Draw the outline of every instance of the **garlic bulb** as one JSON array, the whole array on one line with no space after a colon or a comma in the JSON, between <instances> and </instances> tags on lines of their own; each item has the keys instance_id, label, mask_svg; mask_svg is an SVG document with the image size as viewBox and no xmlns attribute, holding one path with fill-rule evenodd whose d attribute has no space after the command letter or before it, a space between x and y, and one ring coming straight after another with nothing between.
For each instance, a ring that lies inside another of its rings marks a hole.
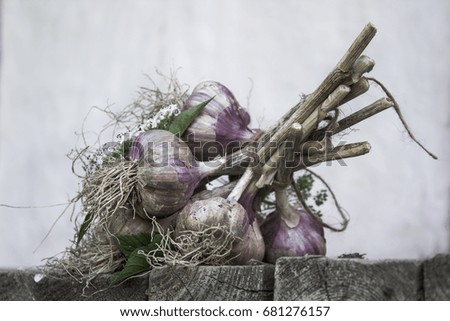
<instances>
[{"instance_id":1,"label":"garlic bulb","mask_svg":"<svg viewBox=\"0 0 450 321\"><path fill-rule=\"evenodd\" d=\"M167 131L161 130L151 130L138 135L133 141L129 154L130 160L138 162L138 181L137 188L140 199L137 203L138 214L144 218L154 216L159 218L171 215L182 208L192 196L195 189L202 179L221 170L225 160L217 160L209 162L200 162L196 161L187 145L176 136Z\"/></svg>"},{"instance_id":2,"label":"garlic bulb","mask_svg":"<svg viewBox=\"0 0 450 321\"><path fill-rule=\"evenodd\" d=\"M115 212L113 216L109 221L107 226L108 232L115 236L122 235L128 235L144 233L148 232L152 232L153 226L151 221L145 220L138 216L135 216L132 209L122 208Z\"/></svg>"},{"instance_id":3,"label":"garlic bulb","mask_svg":"<svg viewBox=\"0 0 450 321\"><path fill-rule=\"evenodd\" d=\"M210 81L206 81L197 85L184 104L183 109L187 109L192 108L209 99L214 98L203 110L200 114L191 124L186 131L183 137L193 152L196 158L200 160L208 160L212 159L218 155L223 155L230 152L234 148L239 147L243 142L251 140L255 132L248 128L250 121L250 115L241 107L230 90L226 87L218 82Z\"/></svg>"},{"instance_id":4,"label":"garlic bulb","mask_svg":"<svg viewBox=\"0 0 450 321\"><path fill-rule=\"evenodd\" d=\"M238 201L229 198L215 197L190 203L180 212L177 222L175 233L178 236L184 233L200 233L211 228L217 228L218 233L228 233L234 240L230 249L224 247L225 252L224 256L219 252L216 256L225 261L219 263L227 263L239 265L243 265L247 264L252 260L261 261L264 256L264 244L259 227L254 215L253 206L253 199L257 190L254 185L246 190ZM214 246L220 247L220 245L214 243ZM202 244L197 245L200 249Z\"/></svg>"},{"instance_id":5,"label":"garlic bulb","mask_svg":"<svg viewBox=\"0 0 450 321\"><path fill-rule=\"evenodd\" d=\"M178 217L176 228L177 232L186 231L197 231L202 229L206 226L216 226L220 225L226 227L226 230L228 230L236 235L243 235L243 231L247 218L245 214L245 209L237 203L227 201L225 198L218 197L214 197L209 199L192 202L187 204L180 213Z\"/></svg>"},{"instance_id":6,"label":"garlic bulb","mask_svg":"<svg viewBox=\"0 0 450 321\"><path fill-rule=\"evenodd\" d=\"M276 190L277 209L268 216L261 226L261 230L265 243L266 252L264 260L270 263L275 263L276 259L283 256L326 255L326 241L324 237L324 229L321 223L314 217L303 209L296 208L289 204L286 189Z\"/></svg>"},{"instance_id":7,"label":"garlic bulb","mask_svg":"<svg viewBox=\"0 0 450 321\"><path fill-rule=\"evenodd\" d=\"M122 235L134 235L142 233L150 233L155 231L155 227L152 221L141 218L139 215L135 215L133 209L129 208L120 208L113 216L109 221L107 226L108 232L115 236ZM176 219L176 215L173 215L166 218L157 219L156 221L160 228L164 231L171 229L175 226Z\"/></svg>"}]
</instances>

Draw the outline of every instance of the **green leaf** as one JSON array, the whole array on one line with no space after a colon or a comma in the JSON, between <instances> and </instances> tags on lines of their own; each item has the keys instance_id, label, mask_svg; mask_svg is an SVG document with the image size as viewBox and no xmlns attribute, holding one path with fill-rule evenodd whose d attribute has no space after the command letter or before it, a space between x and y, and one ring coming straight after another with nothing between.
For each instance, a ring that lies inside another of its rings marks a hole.
<instances>
[{"instance_id":1,"label":"green leaf","mask_svg":"<svg viewBox=\"0 0 450 321\"><path fill-rule=\"evenodd\" d=\"M162 241L162 235L158 233L155 233L153 238L151 238L151 234L147 233L141 233L143 234L134 235L122 236L118 238L125 241L124 244L120 244L120 247L123 252L125 247L124 255L127 257L127 261L124 267L121 271L114 273L111 279L111 285L119 283L131 277L144 272L148 271L150 266L145 255L140 252L145 253L149 253L149 252L157 249L157 245ZM141 242L144 242L145 239L149 240L146 245L135 248L129 254L128 252L131 248Z\"/></svg>"},{"instance_id":2,"label":"green leaf","mask_svg":"<svg viewBox=\"0 0 450 321\"><path fill-rule=\"evenodd\" d=\"M314 181L314 179L311 174L308 173L301 176L297 178L297 184L299 188L302 192L303 197L304 195L305 200L309 199L311 196L311 191L313 187Z\"/></svg>"},{"instance_id":3,"label":"green leaf","mask_svg":"<svg viewBox=\"0 0 450 321\"><path fill-rule=\"evenodd\" d=\"M91 223L93 219L93 215L90 211L85 217L83 222L81 225L79 230L77 234L77 238L76 245L78 246L80 242L90 226Z\"/></svg>"},{"instance_id":4,"label":"green leaf","mask_svg":"<svg viewBox=\"0 0 450 321\"><path fill-rule=\"evenodd\" d=\"M133 251L144 246L148 245L152 242L152 238L151 233L139 233L141 234L129 235L121 235L117 236L119 243L119 247L121 251L127 259L129 258ZM155 235L155 239L157 236L159 235Z\"/></svg>"},{"instance_id":5,"label":"green leaf","mask_svg":"<svg viewBox=\"0 0 450 321\"><path fill-rule=\"evenodd\" d=\"M194 107L183 111L177 116L173 120L169 127L168 131L178 136L182 136L185 131L206 106L208 103L214 99L214 96L206 101L201 103Z\"/></svg>"},{"instance_id":6,"label":"green leaf","mask_svg":"<svg viewBox=\"0 0 450 321\"><path fill-rule=\"evenodd\" d=\"M109 158L112 158L112 160L116 160L122 158L127 158L132 145L132 140L130 139L122 142L113 153L109 156L105 157L104 161L107 162Z\"/></svg>"},{"instance_id":7,"label":"green leaf","mask_svg":"<svg viewBox=\"0 0 450 321\"><path fill-rule=\"evenodd\" d=\"M130 254L125 266L122 270L113 274L111 280L111 285L113 285L121 282L132 276L148 271L149 267L149 264L146 259L145 255L138 253L142 250L144 253L148 253L151 249L150 250L151 245L137 248Z\"/></svg>"},{"instance_id":8,"label":"green leaf","mask_svg":"<svg viewBox=\"0 0 450 321\"><path fill-rule=\"evenodd\" d=\"M314 200L316 205L319 206L323 205L327 200L328 198L327 190L323 189L319 191L318 191L316 195L314 196Z\"/></svg>"}]
</instances>

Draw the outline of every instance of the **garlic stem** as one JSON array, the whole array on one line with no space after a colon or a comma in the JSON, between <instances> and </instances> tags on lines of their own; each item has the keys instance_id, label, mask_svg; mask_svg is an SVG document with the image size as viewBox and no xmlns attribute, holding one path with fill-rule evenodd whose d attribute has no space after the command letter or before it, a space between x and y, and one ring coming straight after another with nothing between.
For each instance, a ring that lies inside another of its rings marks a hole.
<instances>
[{"instance_id":1,"label":"garlic stem","mask_svg":"<svg viewBox=\"0 0 450 321\"><path fill-rule=\"evenodd\" d=\"M237 201L248 186L255 178L255 172L258 168L249 165L242 176L239 180L236 186L230 194L227 200ZM291 126L291 130L287 133L295 133L295 136L300 136L302 132L302 126L298 123L293 123ZM260 152L265 155L271 148L271 142L277 143L277 141L271 139L271 141L260 149ZM275 156L274 158L275 168L274 166L275 172L271 173L272 177L276 174L276 170L278 169L278 161L281 156ZM286 142L281 145L283 146L279 151L278 155L282 155L284 153L284 149ZM264 159L258 158L256 159L261 163ZM264 186L263 184L261 187L257 186L255 187L260 188ZM265 161L263 167L267 165ZM228 164L227 162L224 163ZM255 184L258 185L258 183Z\"/></svg>"},{"instance_id":2,"label":"garlic stem","mask_svg":"<svg viewBox=\"0 0 450 321\"><path fill-rule=\"evenodd\" d=\"M339 103L350 91L350 87L345 85L339 85L321 104L319 108L315 108L307 115L302 105L301 112L297 117L295 112L291 119L288 119L286 123L270 137L270 139L268 143L262 146L258 152L258 159L265 163L270 157L273 152L272 148L264 148L264 147L283 142L287 137L289 129L293 126L294 123L300 123L302 127L302 134L305 140L311 132L316 128L319 122L323 120L328 112L337 107Z\"/></svg>"},{"instance_id":3,"label":"garlic stem","mask_svg":"<svg viewBox=\"0 0 450 321\"><path fill-rule=\"evenodd\" d=\"M345 96L350 93L350 87L345 85L340 85L326 98L319 108L315 109L312 113L302 124L305 137L308 137L309 135L325 117L327 113L336 108Z\"/></svg>"},{"instance_id":4,"label":"garlic stem","mask_svg":"<svg viewBox=\"0 0 450 321\"><path fill-rule=\"evenodd\" d=\"M361 79L363 74L372 70L375 65L375 61L371 58L367 56L363 55L361 55L355 62L352 68L351 73L351 79L352 83L356 83Z\"/></svg>"},{"instance_id":5,"label":"garlic stem","mask_svg":"<svg viewBox=\"0 0 450 321\"><path fill-rule=\"evenodd\" d=\"M294 123L290 129L290 131L288 135L288 139L292 142L292 148L286 148L284 152L284 157L280 163L278 167L277 176L277 181L284 185L288 185L290 182L293 169L293 165L295 160L296 152L299 150L300 144L304 136L303 130L303 126L299 123Z\"/></svg>"},{"instance_id":6,"label":"garlic stem","mask_svg":"<svg viewBox=\"0 0 450 321\"><path fill-rule=\"evenodd\" d=\"M356 157L364 155L370 152L370 144L367 142L361 142L357 143L354 143L338 146L329 151L322 152L312 154L313 158L306 155L302 155L294 160L292 171L297 171L316 164L323 162L334 161L343 159L348 158ZM245 171L244 167L235 165L237 166L227 168L222 174L226 173L228 175L241 175ZM246 160L244 154L239 155L241 162Z\"/></svg>"},{"instance_id":7,"label":"garlic stem","mask_svg":"<svg viewBox=\"0 0 450 321\"><path fill-rule=\"evenodd\" d=\"M356 79L354 71L352 79L352 68L355 68L359 75L363 69L370 70L370 58L361 55L375 35L377 30L370 22L365 26L336 66L327 76L313 93L302 98L301 101L292 108L258 140L258 153L259 159L265 160L271 157L272 150L261 151L264 147L275 141L283 141L286 139L288 128L290 128L294 122L298 122L304 126L305 122L315 110L318 116L317 109L339 85L346 84L353 86L355 90L354 94L343 95L337 103L338 104L349 101L345 97L353 96L353 98L367 91L368 87L367 79L362 78ZM237 153L233 156L231 164L233 169L243 163L249 162L249 157L245 150ZM307 131L304 132L304 141L308 138ZM313 124L316 117L309 120ZM242 172L242 168L238 168L236 172ZM309 131L315 129L310 125ZM352 84L355 80L356 84Z\"/></svg>"},{"instance_id":8,"label":"garlic stem","mask_svg":"<svg viewBox=\"0 0 450 321\"><path fill-rule=\"evenodd\" d=\"M354 41L342 58L338 64L336 68L341 70L347 72L351 69L357 59L362 53L376 34L377 30L372 23L368 23L363 29Z\"/></svg>"},{"instance_id":9,"label":"garlic stem","mask_svg":"<svg viewBox=\"0 0 450 321\"><path fill-rule=\"evenodd\" d=\"M340 132L346 129L384 110L394 106L394 103L388 98L384 97L379 99L373 103L350 115L344 118L338 122L337 132Z\"/></svg>"},{"instance_id":10,"label":"garlic stem","mask_svg":"<svg viewBox=\"0 0 450 321\"><path fill-rule=\"evenodd\" d=\"M252 182L254 176L254 172L252 168L250 167L251 166L247 167L244 173L241 177L236 185L227 198L227 200L234 202L237 202L240 198L242 194L250 183Z\"/></svg>"},{"instance_id":11,"label":"garlic stem","mask_svg":"<svg viewBox=\"0 0 450 321\"><path fill-rule=\"evenodd\" d=\"M325 151L325 153L320 153L314 154L310 156L303 156L304 159L300 159L298 163L294 167L294 172L316 164L324 162L333 161L360 156L361 156L370 152L371 147L368 142L360 142L358 143L353 143L339 146L335 148L330 151Z\"/></svg>"},{"instance_id":12,"label":"garlic stem","mask_svg":"<svg viewBox=\"0 0 450 321\"><path fill-rule=\"evenodd\" d=\"M272 154L270 158L263 167L261 175L259 179L256 183L256 186L259 188L272 184L276 174L282 172L282 175L278 175L279 181L281 177L281 179L283 182L288 180L292 171L291 170L291 166L287 163L293 161L294 157L294 152L299 147L299 143L303 136L303 126L299 123L293 123L289 131L286 139L274 154ZM292 146L288 146L288 142L290 142Z\"/></svg>"},{"instance_id":13,"label":"garlic stem","mask_svg":"<svg viewBox=\"0 0 450 321\"><path fill-rule=\"evenodd\" d=\"M335 134L343 131L366 119L371 117L378 113L387 109L394 106L394 103L388 98L384 97L377 100L371 104L348 116L338 121L336 129L331 132L331 134ZM314 137L320 137L325 135L326 130L322 129L313 133Z\"/></svg>"},{"instance_id":14,"label":"garlic stem","mask_svg":"<svg viewBox=\"0 0 450 321\"><path fill-rule=\"evenodd\" d=\"M225 156L220 158L218 158L211 161L203 162L198 161L198 165L203 177L205 177L216 174L221 172L227 164Z\"/></svg>"},{"instance_id":15,"label":"garlic stem","mask_svg":"<svg viewBox=\"0 0 450 321\"><path fill-rule=\"evenodd\" d=\"M307 141L301 144L299 148L299 152L302 154L308 155L314 153L318 153L326 151L321 141L311 140L309 141Z\"/></svg>"},{"instance_id":16,"label":"garlic stem","mask_svg":"<svg viewBox=\"0 0 450 321\"><path fill-rule=\"evenodd\" d=\"M191 199L192 201L203 200L209 199L215 197L219 197L226 198L235 187L237 183L237 181L233 181L231 182L226 184L215 188L211 190L205 190L200 192L193 195Z\"/></svg>"},{"instance_id":17,"label":"garlic stem","mask_svg":"<svg viewBox=\"0 0 450 321\"><path fill-rule=\"evenodd\" d=\"M271 185L277 172L280 159L284 159L283 155L281 154L285 153L286 147L286 142L284 142L278 149L270 158L264 165L262 169L262 173L260 177L256 183L257 188L261 188L267 185Z\"/></svg>"},{"instance_id":18,"label":"garlic stem","mask_svg":"<svg viewBox=\"0 0 450 321\"><path fill-rule=\"evenodd\" d=\"M289 203L288 196L287 192L285 188L276 188L275 191L277 211L282 219L286 224L289 228L293 228L297 226L300 222L300 217L293 207Z\"/></svg>"},{"instance_id":19,"label":"garlic stem","mask_svg":"<svg viewBox=\"0 0 450 321\"><path fill-rule=\"evenodd\" d=\"M273 136L278 135L277 140L284 140L285 133L283 129L290 127L293 122L298 122L304 125L304 122L329 95L343 82L348 83L348 80L351 75L351 70L355 65L355 63L377 32L376 28L369 22L363 29L348 49L335 68L331 71L314 92L306 97L290 110L280 119L278 123L271 127L265 135L260 140L258 148L260 149L269 142Z\"/></svg>"},{"instance_id":20,"label":"garlic stem","mask_svg":"<svg viewBox=\"0 0 450 321\"><path fill-rule=\"evenodd\" d=\"M351 90L349 94L339 103L339 107L350 101L360 96L368 91L370 87L369 81L365 77L361 77L359 81L352 85L351 86Z\"/></svg>"}]
</instances>

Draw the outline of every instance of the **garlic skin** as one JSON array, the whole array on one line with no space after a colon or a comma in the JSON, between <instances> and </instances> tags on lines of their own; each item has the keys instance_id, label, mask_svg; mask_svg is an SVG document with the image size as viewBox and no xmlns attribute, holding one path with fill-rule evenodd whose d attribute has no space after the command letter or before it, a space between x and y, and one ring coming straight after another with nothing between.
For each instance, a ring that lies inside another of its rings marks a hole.
<instances>
[{"instance_id":1,"label":"garlic skin","mask_svg":"<svg viewBox=\"0 0 450 321\"><path fill-rule=\"evenodd\" d=\"M232 233L239 236L244 234L244 227L246 219L245 210L239 204L227 201L226 199L219 197L214 197L210 199L196 201L187 204L179 214L176 227L176 232L187 231L200 231L206 226L210 227L219 225L224 227Z\"/></svg>"},{"instance_id":2,"label":"garlic skin","mask_svg":"<svg viewBox=\"0 0 450 321\"><path fill-rule=\"evenodd\" d=\"M247 228L246 237L248 238L242 243L248 245L244 248L240 248L236 250L240 252L242 258L250 257L254 260L258 261L262 261L264 257L265 251L265 245L264 241L255 210L255 198L258 191L255 182L251 182L247 187L239 198L238 203L244 208L246 212L246 216L248 221L246 222Z\"/></svg>"},{"instance_id":3,"label":"garlic skin","mask_svg":"<svg viewBox=\"0 0 450 321\"><path fill-rule=\"evenodd\" d=\"M233 242L230 254L225 258L230 264L241 265L247 264L252 260L262 260L264 253L264 245L258 225L255 220L250 222L246 209L240 204L234 201L231 201L221 197L215 197L205 200L201 200L190 203L180 212L175 230L176 235L179 235L186 231L200 232L206 228L219 226L230 233L237 239Z\"/></svg>"},{"instance_id":4,"label":"garlic skin","mask_svg":"<svg viewBox=\"0 0 450 321\"><path fill-rule=\"evenodd\" d=\"M120 208L109 221L107 226L108 232L115 236L122 235L134 235L142 233L150 233L155 232L155 228L153 222L142 218L134 213L133 209L129 208ZM172 215L172 216L165 218L155 220L159 224L162 231L166 231L171 229L175 226L176 220L176 215Z\"/></svg>"},{"instance_id":5,"label":"garlic skin","mask_svg":"<svg viewBox=\"0 0 450 321\"><path fill-rule=\"evenodd\" d=\"M138 181L137 188L140 199L137 203L138 214L144 218L155 217L160 218L169 216L182 208L192 196L195 189L201 180L207 176L212 174L219 170L220 165L220 161L208 163L197 162L186 144L176 136L167 131L161 130L151 130L138 135L133 141L129 154L130 160L138 162Z\"/></svg>"},{"instance_id":6,"label":"garlic skin","mask_svg":"<svg viewBox=\"0 0 450 321\"><path fill-rule=\"evenodd\" d=\"M212 81L204 81L196 86L182 107L183 110L190 109L207 100L213 98L188 128L183 137L193 152L196 158L200 160L210 160L219 155L224 155L244 142L251 140L255 132L248 128L250 121L250 116L240 105L230 90L226 87L218 82Z\"/></svg>"},{"instance_id":7,"label":"garlic skin","mask_svg":"<svg viewBox=\"0 0 450 321\"><path fill-rule=\"evenodd\" d=\"M270 263L275 263L276 259L283 256L326 255L326 241L324 237L324 229L320 221L303 209L294 207L289 203L287 189L275 188L276 202L276 210L268 215L268 216L261 226L261 230L266 247L265 260Z\"/></svg>"},{"instance_id":8,"label":"garlic skin","mask_svg":"<svg viewBox=\"0 0 450 321\"><path fill-rule=\"evenodd\" d=\"M135 216L132 209L122 208L115 212L113 217L109 220L107 228L108 228L108 232L115 236L122 235L128 235L144 233L153 231L153 225L151 221L145 220L138 216Z\"/></svg>"},{"instance_id":9,"label":"garlic skin","mask_svg":"<svg viewBox=\"0 0 450 321\"><path fill-rule=\"evenodd\" d=\"M234 247L231 256L235 258L230 262L237 265L245 265L249 264L251 260L257 261L261 262L264 258L265 248L264 241L260 229L258 222L256 220L248 226L247 232L242 239L242 241Z\"/></svg>"},{"instance_id":10,"label":"garlic skin","mask_svg":"<svg viewBox=\"0 0 450 321\"><path fill-rule=\"evenodd\" d=\"M326 255L326 241L324 237L324 231L323 227L318 220L302 209L291 207L290 211L298 217L298 223L293 226L287 221L277 208L277 210L269 214L267 218L261 226L261 230L265 243L266 247L265 262L274 263L280 257L287 256Z\"/></svg>"}]
</instances>

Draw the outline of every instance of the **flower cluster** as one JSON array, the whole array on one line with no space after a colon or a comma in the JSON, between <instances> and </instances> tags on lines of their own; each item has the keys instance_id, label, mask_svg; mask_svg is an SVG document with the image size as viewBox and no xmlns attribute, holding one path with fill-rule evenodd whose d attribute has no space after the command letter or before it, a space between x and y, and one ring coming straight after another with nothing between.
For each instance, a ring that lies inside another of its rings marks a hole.
<instances>
[{"instance_id":1,"label":"flower cluster","mask_svg":"<svg viewBox=\"0 0 450 321\"><path fill-rule=\"evenodd\" d=\"M102 145L102 147L94 151L93 153L86 156L85 172L88 177L104 165L114 163L118 161L122 161L127 159L130 146L133 138L142 133L152 129L167 129L172 121L181 111L179 107L175 104L171 104L161 108L151 116L139 124L134 128L120 133L116 135L117 141L108 142Z\"/></svg>"},{"instance_id":2,"label":"flower cluster","mask_svg":"<svg viewBox=\"0 0 450 321\"><path fill-rule=\"evenodd\" d=\"M120 144L121 144L128 140L131 140L139 134L152 129L167 129L171 122L176 116L180 114L180 108L175 104L170 104L170 105L163 107L157 111L154 115L146 119L135 128L119 134L116 136Z\"/></svg>"}]
</instances>

